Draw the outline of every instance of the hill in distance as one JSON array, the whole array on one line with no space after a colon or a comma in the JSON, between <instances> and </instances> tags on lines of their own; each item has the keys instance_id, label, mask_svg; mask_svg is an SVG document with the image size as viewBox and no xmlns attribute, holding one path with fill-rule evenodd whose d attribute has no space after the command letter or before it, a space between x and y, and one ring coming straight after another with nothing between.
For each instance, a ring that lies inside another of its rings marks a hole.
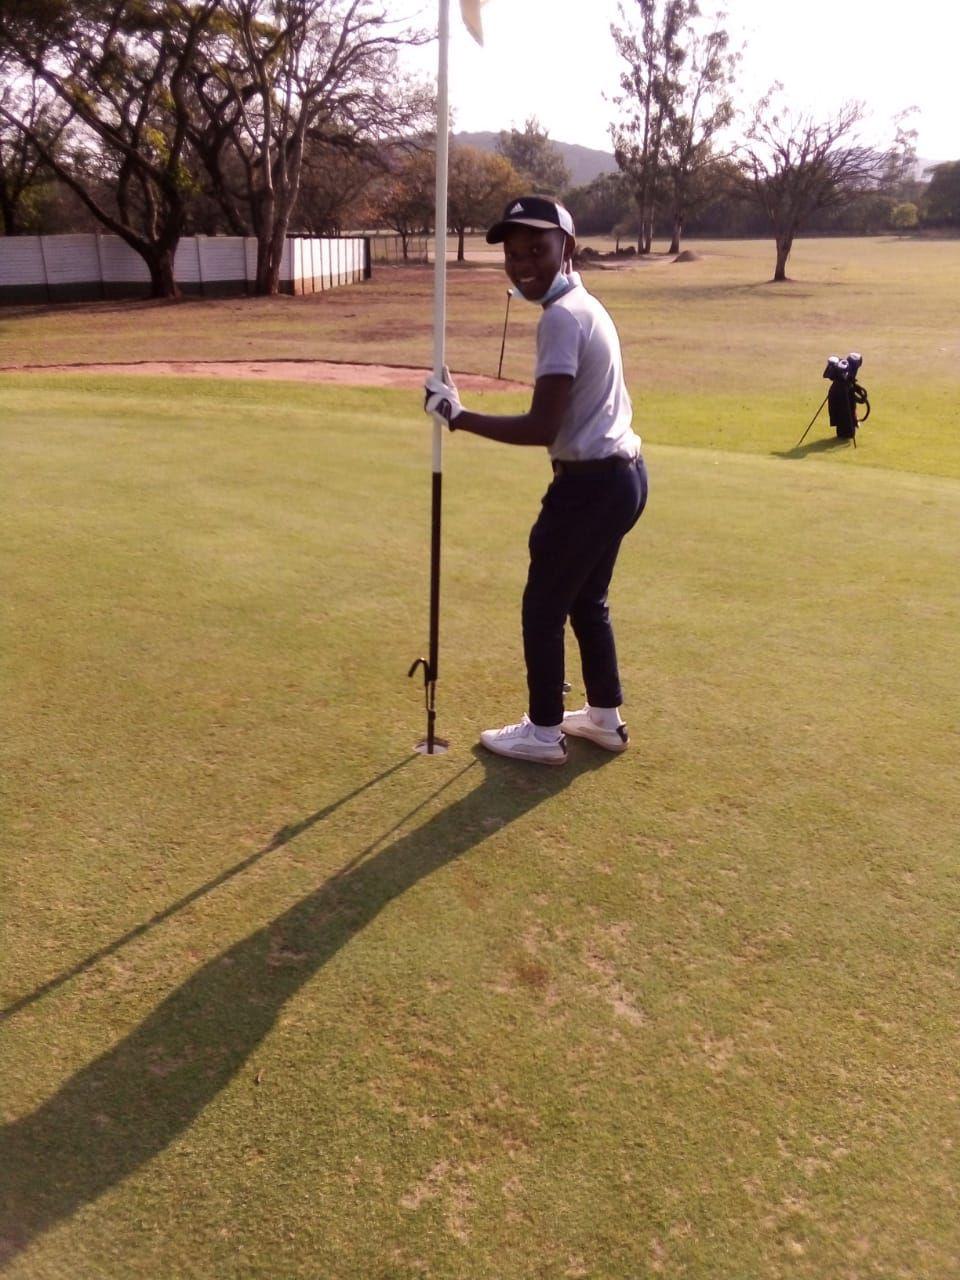
<instances>
[{"instance_id":1,"label":"hill in distance","mask_svg":"<svg viewBox=\"0 0 960 1280\"><path fill-rule=\"evenodd\" d=\"M599 175L618 170L612 153L579 145L549 139L560 154L569 172L572 187L588 184ZM492 152L496 151L500 131L465 132L453 133L453 140L457 143Z\"/></svg>"}]
</instances>

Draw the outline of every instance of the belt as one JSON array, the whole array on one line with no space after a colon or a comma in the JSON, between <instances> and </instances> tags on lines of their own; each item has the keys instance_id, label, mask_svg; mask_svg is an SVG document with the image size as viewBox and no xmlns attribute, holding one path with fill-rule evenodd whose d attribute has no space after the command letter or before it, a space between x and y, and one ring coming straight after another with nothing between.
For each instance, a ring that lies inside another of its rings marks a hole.
<instances>
[{"instance_id":1,"label":"belt","mask_svg":"<svg viewBox=\"0 0 960 1280\"><path fill-rule=\"evenodd\" d=\"M627 458L617 455L613 455L601 459L569 460L554 459L552 463L554 475L574 474L585 474L598 473L620 468L626 468L634 466L638 458Z\"/></svg>"}]
</instances>

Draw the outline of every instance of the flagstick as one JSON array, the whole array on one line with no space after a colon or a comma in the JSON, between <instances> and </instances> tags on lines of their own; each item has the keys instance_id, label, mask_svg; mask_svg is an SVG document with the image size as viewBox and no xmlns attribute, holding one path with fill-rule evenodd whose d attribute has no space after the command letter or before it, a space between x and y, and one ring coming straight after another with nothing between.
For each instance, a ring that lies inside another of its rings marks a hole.
<instances>
[{"instance_id":1,"label":"flagstick","mask_svg":"<svg viewBox=\"0 0 960 1280\"><path fill-rule=\"evenodd\" d=\"M446 224L448 177L448 133L449 129L448 82L449 0L439 0L437 99L435 226L434 298L433 321L433 373L439 377L444 377L445 361L446 271ZM449 744L436 736L436 687L439 659L439 614L442 492L442 449L445 418L435 413L433 423L432 458L429 654L427 661L419 659L410 670L411 676L419 665L424 665L427 719L426 739L417 745L417 751L430 755L445 753Z\"/></svg>"}]
</instances>

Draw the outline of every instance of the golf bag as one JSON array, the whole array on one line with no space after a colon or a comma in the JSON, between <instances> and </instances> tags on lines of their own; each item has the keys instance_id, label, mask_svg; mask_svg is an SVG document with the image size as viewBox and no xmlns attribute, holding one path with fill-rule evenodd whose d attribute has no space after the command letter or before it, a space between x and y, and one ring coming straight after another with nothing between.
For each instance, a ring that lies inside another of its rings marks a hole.
<instances>
[{"instance_id":1,"label":"golf bag","mask_svg":"<svg viewBox=\"0 0 960 1280\"><path fill-rule=\"evenodd\" d=\"M834 356L830 357L823 376L831 380L827 399L830 425L834 427L838 439L853 439L855 444L857 426L869 416L870 408L866 390L856 380L856 375L862 363L862 357L857 353L852 353L842 360ZM866 405L866 411L862 419L858 419L857 410L859 405Z\"/></svg>"}]
</instances>

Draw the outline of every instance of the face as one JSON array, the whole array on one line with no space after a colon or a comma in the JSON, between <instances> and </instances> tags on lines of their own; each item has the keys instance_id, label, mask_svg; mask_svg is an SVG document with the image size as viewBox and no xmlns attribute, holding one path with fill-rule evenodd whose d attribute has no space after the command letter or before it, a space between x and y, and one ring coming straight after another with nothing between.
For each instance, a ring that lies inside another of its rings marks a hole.
<instances>
[{"instance_id":1,"label":"face","mask_svg":"<svg viewBox=\"0 0 960 1280\"><path fill-rule=\"evenodd\" d=\"M503 243L506 275L528 301L536 301L545 295L564 261L567 235L560 229L540 229L517 224L507 229Z\"/></svg>"}]
</instances>

